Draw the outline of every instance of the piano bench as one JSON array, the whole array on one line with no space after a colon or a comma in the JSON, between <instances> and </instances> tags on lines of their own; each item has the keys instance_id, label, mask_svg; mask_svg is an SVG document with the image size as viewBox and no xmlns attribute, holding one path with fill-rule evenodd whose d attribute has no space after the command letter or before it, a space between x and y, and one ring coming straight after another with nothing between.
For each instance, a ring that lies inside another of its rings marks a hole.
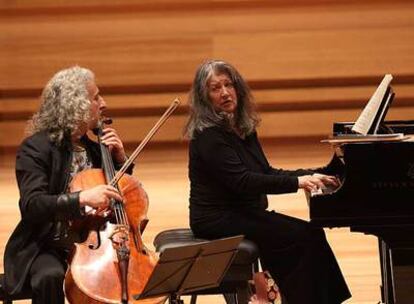
<instances>
[{"instance_id":1,"label":"piano bench","mask_svg":"<svg viewBox=\"0 0 414 304\"><path fill-rule=\"evenodd\" d=\"M19 293L12 296L7 294L4 287L4 275L2 272L0 275L0 302L1 300L3 304L9 304L13 303L14 300L21 300L32 299L32 295L31 291L23 291Z\"/></svg>"},{"instance_id":2,"label":"piano bench","mask_svg":"<svg viewBox=\"0 0 414 304\"><path fill-rule=\"evenodd\" d=\"M198 295L204 295L223 294L227 304L246 304L249 302L250 294L249 281L253 279L253 274L258 271L258 265L259 251L256 245L250 241L245 239L238 245L238 251L233 261L225 275L221 283L218 287L193 292L185 295L191 295L191 304L195 304ZM155 238L153 242L157 252L162 252L167 248L171 248L195 244L209 240L195 238L191 230L187 228L181 228L179 229L173 229L160 232Z\"/></svg>"}]
</instances>

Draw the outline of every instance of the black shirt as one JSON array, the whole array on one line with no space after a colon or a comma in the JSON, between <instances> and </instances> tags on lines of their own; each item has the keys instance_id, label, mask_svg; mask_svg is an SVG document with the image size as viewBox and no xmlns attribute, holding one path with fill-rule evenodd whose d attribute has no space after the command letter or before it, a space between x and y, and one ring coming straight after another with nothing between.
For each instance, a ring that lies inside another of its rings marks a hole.
<instances>
[{"instance_id":1,"label":"black shirt","mask_svg":"<svg viewBox=\"0 0 414 304\"><path fill-rule=\"evenodd\" d=\"M247 210L260 208L267 209L267 201L266 194L275 194L295 192L299 189L297 176L311 174L312 171L300 169L296 170L286 170L271 168L264 154L255 132L243 139L234 133L219 127L209 127L200 132L195 134L194 139L190 141L189 158L189 176L191 184L190 195L190 221L192 225L220 216L220 213L233 210Z\"/></svg>"}]
</instances>

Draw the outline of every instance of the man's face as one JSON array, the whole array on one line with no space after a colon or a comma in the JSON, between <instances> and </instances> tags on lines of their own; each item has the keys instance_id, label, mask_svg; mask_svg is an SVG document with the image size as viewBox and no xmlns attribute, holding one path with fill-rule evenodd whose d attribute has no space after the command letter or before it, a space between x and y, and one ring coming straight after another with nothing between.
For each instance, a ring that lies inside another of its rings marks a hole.
<instances>
[{"instance_id":1,"label":"man's face","mask_svg":"<svg viewBox=\"0 0 414 304\"><path fill-rule=\"evenodd\" d=\"M106 104L104 100L99 94L99 90L95 82L96 81L92 81L87 84L87 88L90 102L91 102L90 109L90 116L88 124L88 129L92 130L93 129L97 127L97 123L101 115L102 111L106 109Z\"/></svg>"}]
</instances>

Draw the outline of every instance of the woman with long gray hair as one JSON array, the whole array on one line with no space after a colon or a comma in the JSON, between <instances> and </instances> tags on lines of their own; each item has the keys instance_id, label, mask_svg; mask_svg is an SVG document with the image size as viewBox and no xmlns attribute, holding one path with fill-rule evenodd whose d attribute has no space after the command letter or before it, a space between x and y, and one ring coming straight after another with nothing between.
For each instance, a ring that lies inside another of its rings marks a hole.
<instances>
[{"instance_id":1,"label":"woman with long gray hair","mask_svg":"<svg viewBox=\"0 0 414 304\"><path fill-rule=\"evenodd\" d=\"M261 261L263 268L269 271L280 287L289 304L339 304L351 296L349 291L322 229L312 227L308 222L272 211L268 211L267 194L276 194L296 192L300 188L309 191L328 185L337 186L338 182L335 177L322 174L324 170L286 170L273 168L269 164L258 140L256 129L259 122L249 88L237 70L231 65L223 61L213 60L204 62L197 70L189 96L190 114L184 133L190 138L189 155L190 200L190 226L197 237L212 239L242 234L259 247Z\"/></svg>"},{"instance_id":2,"label":"woman with long gray hair","mask_svg":"<svg viewBox=\"0 0 414 304\"><path fill-rule=\"evenodd\" d=\"M20 146L16 158L16 174L20 195L19 205L21 213L21 219L6 245L4 261L5 277L5 286L8 293L13 295L29 288L33 295L33 303L64 304L63 284L68 256L75 241L79 241L79 237L69 226L70 221L83 216L84 207L88 206L101 212L109 206L110 199L122 200L116 189L108 185L101 185L75 193L67 193L69 184L73 176L85 169L101 166L100 146L86 135L87 131L95 128L102 111L106 108L106 103L100 95L93 73L87 69L76 66L60 71L54 75L44 88L39 111L32 117L28 127L29 135ZM110 148L115 165L118 169L126 159L122 142L114 129L105 127L102 142Z\"/></svg>"}]
</instances>

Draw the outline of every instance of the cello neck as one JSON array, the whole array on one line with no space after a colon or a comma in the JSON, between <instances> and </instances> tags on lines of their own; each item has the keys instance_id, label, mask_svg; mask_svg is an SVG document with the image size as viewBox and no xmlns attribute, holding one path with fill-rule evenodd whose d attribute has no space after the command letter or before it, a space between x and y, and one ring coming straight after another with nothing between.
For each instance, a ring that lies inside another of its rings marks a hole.
<instances>
[{"instance_id":1,"label":"cello neck","mask_svg":"<svg viewBox=\"0 0 414 304\"><path fill-rule=\"evenodd\" d=\"M103 126L104 122L105 121L101 120L98 122L98 126L96 130L101 153L102 164L102 168L104 172L107 185L111 182L115 175L115 169L112 158L111 154L108 147L104 144L102 143L101 138L103 135ZM115 186L117 185L112 185Z\"/></svg>"},{"instance_id":2,"label":"cello neck","mask_svg":"<svg viewBox=\"0 0 414 304\"><path fill-rule=\"evenodd\" d=\"M111 154L108 147L102 143L101 138L103 135L103 123L101 120L98 124L97 133L99 143L101 151L102 165L103 170L107 184L110 184L116 188L121 195L121 192L119 188L118 183L113 184L112 181L115 175L115 169L112 158ZM124 207L123 202L116 201L111 198L111 207L114 212L115 218L116 223L125 227L129 227L128 219Z\"/></svg>"}]
</instances>

